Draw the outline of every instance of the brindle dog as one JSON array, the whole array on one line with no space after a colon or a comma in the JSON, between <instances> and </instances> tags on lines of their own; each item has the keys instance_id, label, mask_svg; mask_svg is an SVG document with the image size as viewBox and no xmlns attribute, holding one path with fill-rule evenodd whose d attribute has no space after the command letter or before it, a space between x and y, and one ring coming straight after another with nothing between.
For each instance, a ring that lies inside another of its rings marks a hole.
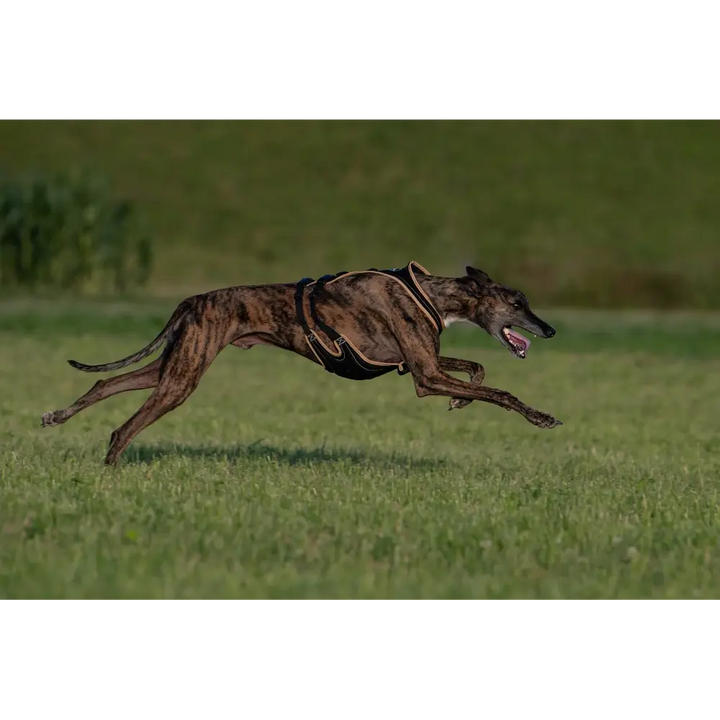
<instances>
[{"instance_id":1,"label":"brindle dog","mask_svg":"<svg viewBox=\"0 0 720 720\"><path fill-rule=\"evenodd\" d=\"M156 388L137 412L113 433L104 463L112 466L138 433L184 402L197 387L203 374L223 348L230 344L246 349L259 344L272 345L292 351L318 363L297 319L294 298L296 283L225 288L186 299L179 305L160 334L142 350L117 362L90 366L70 360L72 367L88 372L106 372L120 369L144 359L165 343L163 355L141 369L97 382L89 391L68 408L43 414L42 427L61 425L82 410L113 395L132 390ZM412 375L418 397L438 395L451 397L449 410L463 408L475 399L518 412L539 428L552 428L562 424L550 415L531 408L506 391L483 386L485 371L479 363L440 355L439 334L429 317L399 282L379 273L354 273L336 280L324 293L316 311L323 322L341 332L366 357L381 363L402 363ZM467 275L458 279L426 275L417 277L418 284L437 310L446 326L457 321L469 322L489 332L516 357L524 358L529 341L511 328L517 326L545 339L555 336L555 330L531 311L526 296L520 292L491 280L485 272L467 266ZM468 373L469 383L450 376L449 372ZM327 337L318 331L324 343Z\"/></svg>"}]
</instances>

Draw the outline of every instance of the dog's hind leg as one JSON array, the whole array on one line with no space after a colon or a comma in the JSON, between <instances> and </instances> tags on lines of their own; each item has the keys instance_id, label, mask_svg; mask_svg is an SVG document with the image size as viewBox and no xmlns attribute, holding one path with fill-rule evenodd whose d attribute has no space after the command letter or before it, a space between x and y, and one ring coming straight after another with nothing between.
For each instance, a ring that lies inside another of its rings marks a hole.
<instances>
[{"instance_id":1,"label":"dog's hind leg","mask_svg":"<svg viewBox=\"0 0 720 720\"><path fill-rule=\"evenodd\" d=\"M111 378L98 381L89 391L64 410L59 410L44 413L42 417L42 427L50 427L64 423L82 410L100 401L119 393L135 390L148 389L156 386L159 380L162 358L158 358L146 367Z\"/></svg>"},{"instance_id":2,"label":"dog's hind leg","mask_svg":"<svg viewBox=\"0 0 720 720\"><path fill-rule=\"evenodd\" d=\"M192 393L197 387L202 376L223 346L217 339L216 333L206 333L196 324L191 324L173 345L168 356L159 381L154 391L137 412L121 426L112 433L110 444L105 460L105 465L115 465L122 453L137 434L169 412L180 406Z\"/></svg>"},{"instance_id":3,"label":"dog's hind leg","mask_svg":"<svg viewBox=\"0 0 720 720\"><path fill-rule=\"evenodd\" d=\"M441 370L445 372L463 372L469 375L471 385L482 385L485 375L485 371L482 365L475 362L455 358L440 356L439 358ZM448 410L456 409L460 409L470 404L473 400L457 398L450 398Z\"/></svg>"}]
</instances>

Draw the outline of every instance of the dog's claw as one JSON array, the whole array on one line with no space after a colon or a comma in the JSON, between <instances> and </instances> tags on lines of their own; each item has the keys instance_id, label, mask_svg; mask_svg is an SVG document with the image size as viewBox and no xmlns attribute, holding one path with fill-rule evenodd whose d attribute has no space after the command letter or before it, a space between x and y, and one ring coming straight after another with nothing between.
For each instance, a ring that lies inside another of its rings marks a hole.
<instances>
[{"instance_id":1,"label":"dog's claw","mask_svg":"<svg viewBox=\"0 0 720 720\"><path fill-rule=\"evenodd\" d=\"M531 423L542 429L551 429L563 424L563 423L547 413L538 412L527 418Z\"/></svg>"},{"instance_id":2,"label":"dog's claw","mask_svg":"<svg viewBox=\"0 0 720 720\"><path fill-rule=\"evenodd\" d=\"M54 418L55 414L54 412L45 412L42 416L41 427L51 427L57 425Z\"/></svg>"}]
</instances>

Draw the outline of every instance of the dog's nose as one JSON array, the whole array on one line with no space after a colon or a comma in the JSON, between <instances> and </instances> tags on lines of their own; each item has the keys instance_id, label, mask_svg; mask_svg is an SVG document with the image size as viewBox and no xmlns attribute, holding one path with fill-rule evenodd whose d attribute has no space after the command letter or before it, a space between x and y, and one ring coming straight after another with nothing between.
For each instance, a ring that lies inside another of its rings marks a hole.
<instances>
[{"instance_id":1,"label":"dog's nose","mask_svg":"<svg viewBox=\"0 0 720 720\"><path fill-rule=\"evenodd\" d=\"M556 335L556 330L550 326L548 326L546 332L546 338L551 338Z\"/></svg>"}]
</instances>

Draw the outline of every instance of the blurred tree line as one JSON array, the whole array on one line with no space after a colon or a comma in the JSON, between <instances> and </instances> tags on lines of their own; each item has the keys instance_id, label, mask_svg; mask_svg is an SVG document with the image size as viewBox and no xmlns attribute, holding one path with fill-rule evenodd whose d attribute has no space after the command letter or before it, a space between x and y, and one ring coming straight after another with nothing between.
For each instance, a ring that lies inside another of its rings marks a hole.
<instances>
[{"instance_id":1,"label":"blurred tree line","mask_svg":"<svg viewBox=\"0 0 720 720\"><path fill-rule=\"evenodd\" d=\"M133 204L126 200L114 200L109 193L107 183L97 176L77 174L53 175L16 180L0 179L0 288L59 289L83 292L124 293L146 282L150 274L152 257L150 237Z\"/></svg>"}]
</instances>

